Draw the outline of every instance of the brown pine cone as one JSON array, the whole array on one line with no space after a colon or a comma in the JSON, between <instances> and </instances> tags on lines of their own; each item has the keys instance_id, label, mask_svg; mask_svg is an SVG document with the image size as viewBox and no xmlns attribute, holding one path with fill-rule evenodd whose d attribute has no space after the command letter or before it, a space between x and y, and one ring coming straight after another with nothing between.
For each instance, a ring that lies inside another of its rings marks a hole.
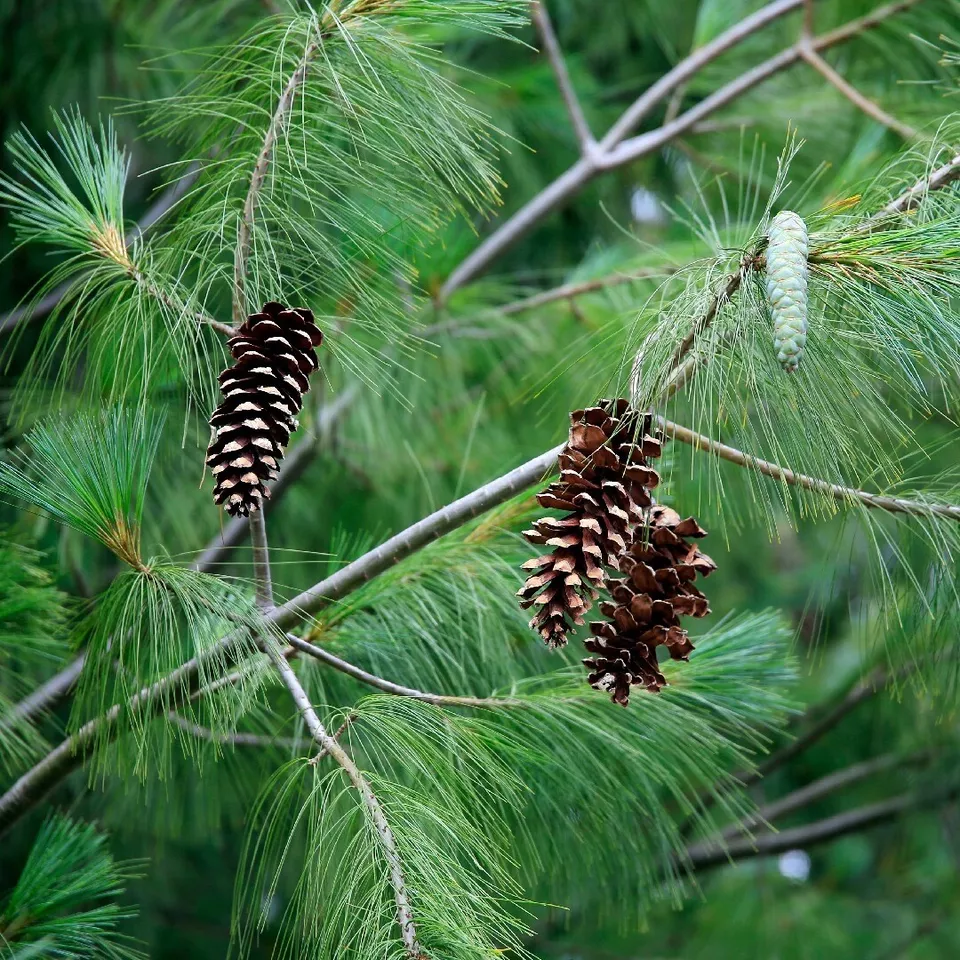
<instances>
[{"instance_id":1,"label":"brown pine cone","mask_svg":"<svg viewBox=\"0 0 960 960\"><path fill-rule=\"evenodd\" d=\"M659 475L647 463L661 453L661 441L650 434L650 417L638 418L630 409L627 400L601 401L597 406L572 412L568 442L559 457L560 477L536 498L542 507L569 511L564 518L540 518L524 536L532 543L553 547L553 552L524 563L523 569L533 571L518 594L522 608L538 607L530 624L551 648L565 645L568 632L582 623L605 580L605 567L617 568L619 558L626 548L631 526L641 521L652 502L649 491L659 483Z\"/></svg>"},{"instance_id":2,"label":"brown pine cone","mask_svg":"<svg viewBox=\"0 0 960 960\"><path fill-rule=\"evenodd\" d=\"M620 570L626 577L608 579L605 584L613 600L599 607L608 620L589 625L593 636L584 643L593 656L582 661L591 671L587 681L594 687L610 693L614 702L627 706L631 686L641 686L651 692L658 692L667 682L658 668L656 648L663 644L673 659L686 660L694 648L685 629L680 626L680 616L704 617L710 611L706 598L694 584L697 574L705 576L717 568L713 561L687 540L703 538L707 534L693 518L683 519L670 507L656 506L650 510L648 520L635 528L629 549L620 562Z\"/></svg>"},{"instance_id":3,"label":"brown pine cone","mask_svg":"<svg viewBox=\"0 0 960 960\"><path fill-rule=\"evenodd\" d=\"M259 509L270 493L267 482L275 478L290 435L299 426L294 416L301 410L303 394L309 390L308 376L319 366L316 351L323 338L310 310L301 308L289 309L277 302L267 302L260 313L251 315L227 343L236 363L221 374L219 378L224 398L209 421L216 431L205 458L215 478L214 502L225 505L228 514L245 516Z\"/></svg>"}]
</instances>

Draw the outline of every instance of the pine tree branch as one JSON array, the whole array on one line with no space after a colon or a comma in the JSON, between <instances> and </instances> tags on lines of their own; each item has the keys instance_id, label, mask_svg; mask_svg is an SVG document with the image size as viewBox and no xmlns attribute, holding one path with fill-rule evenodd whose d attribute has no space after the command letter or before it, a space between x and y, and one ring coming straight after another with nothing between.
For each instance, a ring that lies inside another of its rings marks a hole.
<instances>
[{"instance_id":1,"label":"pine tree branch","mask_svg":"<svg viewBox=\"0 0 960 960\"><path fill-rule=\"evenodd\" d=\"M443 695L425 692L397 684L368 672L336 656L325 649L291 634L287 634L287 641L293 648L314 658L366 684L389 694L406 697L439 706L483 708L511 707L522 706L522 701L509 698L480 698L468 696Z\"/></svg>"},{"instance_id":2,"label":"pine tree branch","mask_svg":"<svg viewBox=\"0 0 960 960\"><path fill-rule=\"evenodd\" d=\"M296 674L285 658L268 643L264 648L288 690L299 712L316 743L339 764L361 797L379 842L388 870L396 907L396 917L408 960L425 960L425 955L418 941L410 895L401 859L392 830L381 805L368 782L352 759L334 738L327 733Z\"/></svg>"},{"instance_id":3,"label":"pine tree branch","mask_svg":"<svg viewBox=\"0 0 960 960\"><path fill-rule=\"evenodd\" d=\"M885 111L877 104L862 94L812 48L800 45L801 57L856 107L872 119L892 130L906 140L914 140L918 135L917 131L907 124L900 121Z\"/></svg>"},{"instance_id":4,"label":"pine tree branch","mask_svg":"<svg viewBox=\"0 0 960 960\"><path fill-rule=\"evenodd\" d=\"M531 0L531 17L541 39L543 51L547 56L579 144L581 156L589 156L597 146L571 81L564 58L543 0Z\"/></svg>"},{"instance_id":5,"label":"pine tree branch","mask_svg":"<svg viewBox=\"0 0 960 960\"><path fill-rule=\"evenodd\" d=\"M914 210L929 193L945 188L960 179L960 154L956 154L952 160L935 170L927 178L922 178L892 201L876 214L864 223L862 229L873 229L888 219Z\"/></svg>"},{"instance_id":6,"label":"pine tree branch","mask_svg":"<svg viewBox=\"0 0 960 960\"><path fill-rule=\"evenodd\" d=\"M286 631L302 619L338 601L399 561L536 483L555 467L562 443L419 521L286 603L265 612L264 619L270 627ZM90 721L52 750L0 797L0 836L63 779L83 764L86 752L97 742L117 736L119 716L147 716L169 706L177 691L191 691L196 687L202 666L200 658L196 657L186 662L166 677L141 691L121 706L117 705ZM246 643L246 635L232 634L221 639L202 655L204 664L217 658L240 655Z\"/></svg>"},{"instance_id":7,"label":"pine tree branch","mask_svg":"<svg viewBox=\"0 0 960 960\"><path fill-rule=\"evenodd\" d=\"M125 245L127 249L175 206L198 178L200 171L200 163L195 161L188 166L184 175L158 198L148 209L132 230L125 238ZM41 319L51 313L71 290L77 281L75 277L64 282L48 293L35 304L13 309L0 318L0 334L12 330L23 321L30 322Z\"/></svg>"},{"instance_id":8,"label":"pine tree branch","mask_svg":"<svg viewBox=\"0 0 960 960\"><path fill-rule=\"evenodd\" d=\"M909 757L891 753L852 765L811 782L781 798L761 807L751 816L726 828L718 835L720 839L729 840L769 823L845 788L875 775L897 767L919 763L929 758L931 751L920 751Z\"/></svg>"},{"instance_id":9,"label":"pine tree branch","mask_svg":"<svg viewBox=\"0 0 960 960\"><path fill-rule=\"evenodd\" d=\"M0 734L6 729L11 729L21 723L34 721L39 715L50 711L69 694L82 671L85 655L81 654L63 669L14 705L9 714L0 724Z\"/></svg>"},{"instance_id":10,"label":"pine tree branch","mask_svg":"<svg viewBox=\"0 0 960 960\"><path fill-rule=\"evenodd\" d=\"M860 503L867 507L893 513L927 517L936 516L960 522L960 505L937 504L902 498L890 497L832 483L828 481L798 473L771 462L758 458L712 439L658 416L656 420L666 436L690 445L695 449L710 453L722 459L756 471L773 479L814 492L824 494L844 503Z\"/></svg>"},{"instance_id":11,"label":"pine tree branch","mask_svg":"<svg viewBox=\"0 0 960 960\"><path fill-rule=\"evenodd\" d=\"M239 732L219 733L211 729L192 722L174 711L170 711L167 715L169 721L197 738L218 744L239 747L277 748L281 749L298 750L304 746L304 741L297 738L273 737Z\"/></svg>"},{"instance_id":12,"label":"pine tree branch","mask_svg":"<svg viewBox=\"0 0 960 960\"><path fill-rule=\"evenodd\" d=\"M952 787L948 790L930 794L905 793L896 797L774 834L765 834L752 838L745 838L724 844L713 841L706 841L688 846L680 862L679 867L697 871L759 856L773 856L794 849L811 847L847 835L861 832L872 827L891 821L907 813L938 806L954 801L960 793L960 787Z\"/></svg>"},{"instance_id":13,"label":"pine tree branch","mask_svg":"<svg viewBox=\"0 0 960 960\"><path fill-rule=\"evenodd\" d=\"M454 292L475 278L506 250L537 225L540 221L575 195L599 174L631 162L660 149L673 139L694 128L709 116L765 80L802 60L800 46L804 43L817 52L842 43L922 1L902 0L885 5L832 31L808 40L803 39L724 86L678 117L653 130L627 140L623 139L649 111L678 86L730 48L774 20L799 8L804 0L780 0L764 7L689 56L652 86L622 115L589 156L580 159L499 227L453 270L436 297L440 303L446 302Z\"/></svg>"}]
</instances>

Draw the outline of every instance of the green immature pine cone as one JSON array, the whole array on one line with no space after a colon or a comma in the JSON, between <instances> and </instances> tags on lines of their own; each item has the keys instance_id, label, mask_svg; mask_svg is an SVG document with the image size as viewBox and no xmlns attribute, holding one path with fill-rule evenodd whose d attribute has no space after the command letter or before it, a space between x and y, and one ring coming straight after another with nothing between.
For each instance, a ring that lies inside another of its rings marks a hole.
<instances>
[{"instance_id":1,"label":"green immature pine cone","mask_svg":"<svg viewBox=\"0 0 960 960\"><path fill-rule=\"evenodd\" d=\"M782 211L774 217L769 227L766 257L766 288L773 321L774 343L778 360L787 373L796 372L806 345L808 326L808 235L806 225L800 216L790 211Z\"/></svg>"}]
</instances>

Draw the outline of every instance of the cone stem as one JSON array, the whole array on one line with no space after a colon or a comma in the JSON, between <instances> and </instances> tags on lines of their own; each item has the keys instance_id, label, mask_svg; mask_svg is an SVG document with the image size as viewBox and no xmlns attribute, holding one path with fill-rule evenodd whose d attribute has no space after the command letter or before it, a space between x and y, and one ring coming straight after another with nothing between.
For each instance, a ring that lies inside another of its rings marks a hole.
<instances>
[{"instance_id":1,"label":"cone stem","mask_svg":"<svg viewBox=\"0 0 960 960\"><path fill-rule=\"evenodd\" d=\"M268 545L264 513L262 509L258 509L250 513L249 519L252 548L252 556L257 605L264 610L274 607Z\"/></svg>"}]
</instances>

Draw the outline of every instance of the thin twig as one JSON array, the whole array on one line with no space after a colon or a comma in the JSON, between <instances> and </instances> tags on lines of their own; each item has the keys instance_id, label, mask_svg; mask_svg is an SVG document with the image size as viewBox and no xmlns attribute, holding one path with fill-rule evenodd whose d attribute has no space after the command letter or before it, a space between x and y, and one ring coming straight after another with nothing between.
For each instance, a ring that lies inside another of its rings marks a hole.
<instances>
[{"instance_id":1,"label":"thin twig","mask_svg":"<svg viewBox=\"0 0 960 960\"><path fill-rule=\"evenodd\" d=\"M367 781L353 760L333 737L328 733L320 720L294 670L272 645L266 644L265 650L280 675L315 742L338 763L362 798L380 845L388 870L396 907L396 916L408 960L422 960L424 955L418 940L409 891L403 866L394 836L381 804Z\"/></svg>"},{"instance_id":2,"label":"thin twig","mask_svg":"<svg viewBox=\"0 0 960 960\"><path fill-rule=\"evenodd\" d=\"M11 729L21 723L33 721L41 714L51 710L70 693L83 668L85 654L81 654L63 669L13 706L8 716L0 724L0 734L5 729Z\"/></svg>"},{"instance_id":3,"label":"thin twig","mask_svg":"<svg viewBox=\"0 0 960 960\"><path fill-rule=\"evenodd\" d=\"M856 107L871 118L894 131L906 140L913 140L919 135L915 129L884 111L879 105L862 94L813 49L801 46L801 57Z\"/></svg>"},{"instance_id":4,"label":"thin twig","mask_svg":"<svg viewBox=\"0 0 960 960\"><path fill-rule=\"evenodd\" d=\"M960 153L951 160L931 173L928 177L919 179L914 185L899 195L865 223L863 227L872 229L888 219L913 210L918 206L929 193L945 188L960 179Z\"/></svg>"},{"instance_id":5,"label":"thin twig","mask_svg":"<svg viewBox=\"0 0 960 960\"><path fill-rule=\"evenodd\" d=\"M164 216L183 197L199 176L200 168L199 162L195 161L189 165L184 174L151 205L125 239L125 246L128 248ZM41 319L51 313L76 284L78 278L73 278L59 285L34 304L16 308L10 311L0 319L0 333L8 332L24 321L30 322Z\"/></svg>"},{"instance_id":6,"label":"thin twig","mask_svg":"<svg viewBox=\"0 0 960 960\"><path fill-rule=\"evenodd\" d=\"M588 156L595 148L596 144L571 81L564 58L543 0L532 0L530 5L532 20L542 41L543 50L547 56L577 138L582 156Z\"/></svg>"},{"instance_id":7,"label":"thin twig","mask_svg":"<svg viewBox=\"0 0 960 960\"><path fill-rule=\"evenodd\" d=\"M510 707L522 706L524 701L508 698L480 698L468 696L443 695L420 691L416 689L403 686L370 673L336 656L325 649L291 634L286 635L288 643L297 650L310 656L364 683L387 693L418 700L439 706L485 708Z\"/></svg>"},{"instance_id":8,"label":"thin twig","mask_svg":"<svg viewBox=\"0 0 960 960\"><path fill-rule=\"evenodd\" d=\"M804 0L781 0L767 5L688 57L651 87L628 109L601 140L591 155L580 159L499 227L452 271L436 297L440 303L446 302L454 292L476 277L507 249L548 215L563 204L601 173L634 161L660 149L675 138L693 129L709 116L765 80L802 60L800 49L801 43L818 52L842 43L922 1L918 0L898 0L813 39L804 39L744 73L679 116L655 129L629 139L623 139L649 110L695 73L730 48L774 20L799 8Z\"/></svg>"},{"instance_id":9,"label":"thin twig","mask_svg":"<svg viewBox=\"0 0 960 960\"><path fill-rule=\"evenodd\" d=\"M304 746L304 741L297 738L273 737L239 732L219 733L211 729L192 722L174 711L170 711L167 715L168 720L197 738L214 743L238 747L251 747L299 750Z\"/></svg>"},{"instance_id":10,"label":"thin twig","mask_svg":"<svg viewBox=\"0 0 960 960\"><path fill-rule=\"evenodd\" d=\"M661 417L657 417L658 424L666 436L688 444L696 449L708 452L722 459L757 471L773 479L814 492L824 494L844 503L859 503L869 508L879 509L887 512L927 517L936 516L960 522L960 505L925 503L921 501L887 496L832 483L828 481L795 472L771 462L758 458L712 439Z\"/></svg>"},{"instance_id":11,"label":"thin twig","mask_svg":"<svg viewBox=\"0 0 960 960\"><path fill-rule=\"evenodd\" d=\"M921 762L929 757L929 751L922 751L910 757L891 753L852 765L811 782L783 797L759 808L756 813L724 829L719 835L721 839L728 840L762 826L865 779L899 766L904 766Z\"/></svg>"},{"instance_id":12,"label":"thin twig","mask_svg":"<svg viewBox=\"0 0 960 960\"><path fill-rule=\"evenodd\" d=\"M726 843L710 840L688 846L681 860L681 866L696 871L758 856L771 856L793 849L810 847L890 821L915 810L938 806L956 799L960 788L954 787L946 791L925 795L906 793L888 800L868 805L796 828L785 830L775 834L764 834L754 838L745 838Z\"/></svg>"}]
</instances>

